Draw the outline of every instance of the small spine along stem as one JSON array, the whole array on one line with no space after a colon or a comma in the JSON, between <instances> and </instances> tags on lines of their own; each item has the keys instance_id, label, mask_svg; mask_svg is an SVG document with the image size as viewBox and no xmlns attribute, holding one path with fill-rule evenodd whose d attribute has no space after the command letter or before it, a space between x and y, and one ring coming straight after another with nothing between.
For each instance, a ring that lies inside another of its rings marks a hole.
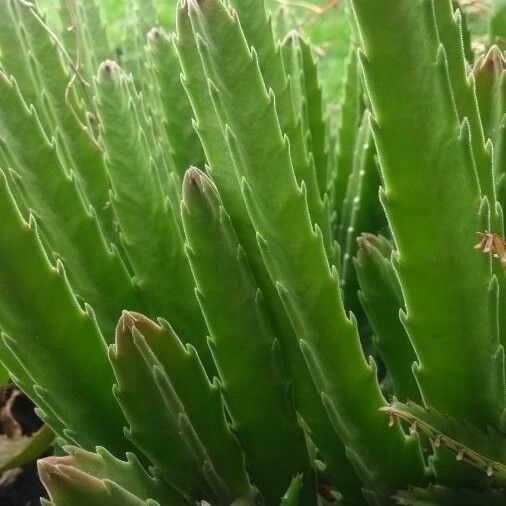
<instances>
[{"instance_id":1,"label":"small spine along stem","mask_svg":"<svg viewBox=\"0 0 506 506\"><path fill-rule=\"evenodd\" d=\"M425 434L432 442L435 449L442 448L446 448L456 454L456 460L470 465L486 472L488 477L493 477L496 472L506 476L506 465L492 460L453 439L446 435L440 433L436 428L425 422L398 410L393 405L382 407L380 411L387 412L389 419L389 427L393 427L397 418L409 424L409 433L413 436L418 433Z\"/></svg>"}]
</instances>

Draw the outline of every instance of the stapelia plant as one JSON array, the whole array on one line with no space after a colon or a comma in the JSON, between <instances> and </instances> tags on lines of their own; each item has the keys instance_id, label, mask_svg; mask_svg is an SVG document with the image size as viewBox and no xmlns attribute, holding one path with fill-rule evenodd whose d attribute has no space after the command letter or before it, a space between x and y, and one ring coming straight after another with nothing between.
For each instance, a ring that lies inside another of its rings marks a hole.
<instances>
[{"instance_id":1,"label":"stapelia plant","mask_svg":"<svg viewBox=\"0 0 506 506\"><path fill-rule=\"evenodd\" d=\"M335 97L323 97L314 49L299 29L298 17L284 7L271 14L264 0L182 0L173 7L177 24L171 32L161 26L151 2L126 0L126 32L121 45L112 45L98 2L87 0L60 1L60 22L47 21L38 6L23 0L0 1L0 359L13 381L36 402L38 414L57 438L57 455L39 461L40 475L53 506L177 506L186 504L303 506L321 504L500 505L506 502L506 424L504 347L506 336L503 206L505 202L504 8L491 11L489 47L474 49L461 6L448 0L349 0L347 12L352 33L338 114L325 112Z\"/></svg>"}]
</instances>

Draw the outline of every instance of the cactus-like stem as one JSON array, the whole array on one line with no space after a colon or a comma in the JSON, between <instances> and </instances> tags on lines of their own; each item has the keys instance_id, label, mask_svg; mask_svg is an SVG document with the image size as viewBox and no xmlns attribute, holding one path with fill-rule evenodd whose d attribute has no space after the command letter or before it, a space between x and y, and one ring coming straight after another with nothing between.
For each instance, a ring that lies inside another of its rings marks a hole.
<instances>
[{"instance_id":1,"label":"cactus-like stem","mask_svg":"<svg viewBox=\"0 0 506 506\"><path fill-rule=\"evenodd\" d=\"M208 85L185 6L181 5L178 11L178 34L177 45L184 73L183 80L196 116L196 128L202 141L206 155L210 165L209 169L227 211L231 218L240 243L244 248L256 280L266 300L266 307L279 340L283 357L291 383L292 393L297 411L308 427L311 435L323 456L329 473L339 489L343 490L343 494L356 504L360 504L359 482L345 455L343 446L332 427L303 358L294 331L261 256L254 227L246 208L232 158L216 110L209 106L210 97Z\"/></svg>"},{"instance_id":2,"label":"cactus-like stem","mask_svg":"<svg viewBox=\"0 0 506 506\"><path fill-rule=\"evenodd\" d=\"M472 150L482 194L488 198L491 208L491 216L492 230L496 232L502 229L501 217L497 215L495 207L496 200L494 180L494 175L491 169L492 163L491 145L487 146L476 96L474 82L468 79L466 63L462 42L462 21L460 10L454 12L451 0L433 1L434 9L434 17L438 33L439 41L444 48L447 62L448 74L458 115L461 122L466 119L469 123Z\"/></svg>"},{"instance_id":3,"label":"cactus-like stem","mask_svg":"<svg viewBox=\"0 0 506 506\"><path fill-rule=\"evenodd\" d=\"M0 203L2 219L2 245L0 249L2 268L0 272L0 319L2 323L2 349L0 355L14 378L18 379L41 409L42 416L59 437L91 449L105 443L117 456L129 446L120 433L124 420L111 394L113 379L107 359L106 344L98 329L91 310L83 311L70 288L61 263L55 269L43 250L36 228L35 220L31 219L29 224L23 220L8 188L3 172L0 176Z\"/></svg>"},{"instance_id":4,"label":"cactus-like stem","mask_svg":"<svg viewBox=\"0 0 506 506\"><path fill-rule=\"evenodd\" d=\"M75 470L101 481L112 481L126 491L144 501L150 499L162 505L167 504L178 506L185 504L183 497L158 477L147 471L133 453L127 453L127 460L121 460L113 456L104 448L98 447L94 453L74 446L65 446L65 450L68 455L61 457L50 457L39 461L39 470L42 466L42 477L47 466L54 466L63 470L71 467Z\"/></svg>"},{"instance_id":5,"label":"cactus-like stem","mask_svg":"<svg viewBox=\"0 0 506 506\"><path fill-rule=\"evenodd\" d=\"M210 345L222 378L224 394L231 412L239 441L249 456L249 465L253 480L263 492L267 503L275 502L283 493L287 484L295 474L304 472L308 465L305 443L297 421L280 357L279 345L264 307L263 297L252 277L247 261L214 185L203 173L191 167L184 179L182 212L188 243L188 254L197 283L199 298L211 335ZM247 398L243 394L249 390Z\"/></svg>"},{"instance_id":6,"label":"cactus-like stem","mask_svg":"<svg viewBox=\"0 0 506 506\"><path fill-rule=\"evenodd\" d=\"M163 113L163 120L171 150L176 172L182 176L189 165L204 166L204 155L201 144L192 124L193 114L190 103L181 82L181 69L175 46L175 34L167 34L162 28L154 28L148 34L148 53L150 57L160 96L160 103Z\"/></svg>"},{"instance_id":7,"label":"cactus-like stem","mask_svg":"<svg viewBox=\"0 0 506 506\"><path fill-rule=\"evenodd\" d=\"M384 361L393 383L393 389L396 396L404 400L410 399L416 402L421 400L419 389L412 371L412 366L417 359L406 331L399 318L399 312L404 305L401 288L390 260L392 250L390 244L383 238L365 234L359 238L359 251L355 262L355 266L360 286L359 298L375 333L375 343Z\"/></svg>"},{"instance_id":8,"label":"cactus-like stem","mask_svg":"<svg viewBox=\"0 0 506 506\"><path fill-rule=\"evenodd\" d=\"M309 155L304 135L302 118L297 117L291 91L292 83L287 79L280 48L274 38L270 19L267 18L265 0L231 0L230 5L235 8L243 28L245 37L249 44L255 47L259 66L266 86L273 91L281 130L286 134L289 140L294 172L298 181L306 186L309 211L313 222L318 225L322 233L327 254L331 264L335 263L335 251L331 233L329 204L323 200L319 190L317 170L314 157ZM209 74L211 78L216 79L216 77Z\"/></svg>"},{"instance_id":9,"label":"cactus-like stem","mask_svg":"<svg viewBox=\"0 0 506 506\"><path fill-rule=\"evenodd\" d=\"M346 65L346 69L340 104L340 116L338 129L337 160L337 170L334 182L334 206L336 214L335 223L336 229L341 220L343 203L345 198L348 185L348 180L352 171L356 140L356 137L360 122L362 113L362 86L360 80L360 76L357 59L357 50L353 42L350 47L350 51Z\"/></svg>"},{"instance_id":10,"label":"cactus-like stem","mask_svg":"<svg viewBox=\"0 0 506 506\"><path fill-rule=\"evenodd\" d=\"M116 321L124 307L138 308L137 295L129 274L117 253L106 242L93 210L83 200L81 190L74 173L62 160L60 138L46 137L35 109L26 105L13 78L8 79L0 72L0 143L2 147L0 158L4 167L13 171L21 194L20 204L25 213L32 212L37 215L41 234L51 252L61 259L65 266L73 289L80 298L93 306L105 337L111 338ZM112 299L107 293L112 289L116 294Z\"/></svg>"},{"instance_id":11,"label":"cactus-like stem","mask_svg":"<svg viewBox=\"0 0 506 506\"><path fill-rule=\"evenodd\" d=\"M349 177L346 194L343 204L338 231L338 241L341 246L341 265L340 274L345 304L357 317L362 324L363 318L362 310L357 296L358 282L353 263L353 259L357 250L357 238L363 233L377 233L382 227L385 222L384 213L378 197L380 182L379 172L376 161L376 153L370 125L370 113L366 110L357 136L352 171Z\"/></svg>"},{"instance_id":12,"label":"cactus-like stem","mask_svg":"<svg viewBox=\"0 0 506 506\"><path fill-rule=\"evenodd\" d=\"M504 408L504 386L499 379L504 366L498 351L494 292L490 290L490 262L476 256L473 249L476 233L483 227L479 212L486 213L486 206L481 208L481 196L477 173L471 155L470 135L468 121L460 122L453 103L444 48L439 44L431 0L398 1L395 8L385 0L352 0L353 16L358 25L362 49L361 61L374 116L374 133L385 185L383 200L399 254L396 263L406 304L405 324L419 359L416 375L426 402L456 417L470 420L479 425L498 424ZM433 114L425 114L429 103ZM399 49L402 45L403 57L399 59Z\"/></svg>"},{"instance_id":13,"label":"cactus-like stem","mask_svg":"<svg viewBox=\"0 0 506 506\"><path fill-rule=\"evenodd\" d=\"M252 494L241 451L225 420L224 408L216 385L211 385L194 348L184 346L167 322L156 323L137 313L124 312L116 331L116 343L110 349L110 357L117 380L115 391L130 426L127 432L130 438L156 466L163 478L189 500L204 499L222 504L239 497L250 498ZM171 451L160 445L160 441L166 441Z\"/></svg>"},{"instance_id":14,"label":"cactus-like stem","mask_svg":"<svg viewBox=\"0 0 506 506\"><path fill-rule=\"evenodd\" d=\"M283 137L276 115L273 95L267 92L254 52L250 51L240 28L236 14L217 0L208 0L199 4L191 0L186 4L206 71L214 79L219 77L219 81L211 83L211 94L229 144L249 214L258 232L259 244L270 275L276 284L286 310L296 331L317 387L322 392L332 420L343 442L352 449L348 453L369 487L376 489L380 496L403 480L424 481L424 471L417 446L407 441L399 428L387 433L382 419L373 413L385 402L377 384L374 367L368 365L362 352L354 323L347 318L342 304L337 279L330 269L319 229L312 226L303 186L298 185L293 171L287 139ZM383 462L385 453L397 455L391 467ZM234 59L228 56L233 47ZM237 103L243 104L239 113Z\"/></svg>"},{"instance_id":15,"label":"cactus-like stem","mask_svg":"<svg viewBox=\"0 0 506 506\"><path fill-rule=\"evenodd\" d=\"M32 4L18 0L6 0L0 4L0 50L2 54L2 66L8 75L13 75L18 82L27 103L36 107L43 126L48 137L56 135L56 129L61 139L60 151L68 170L72 170L85 191L83 195L93 206L108 238L112 238L112 218L110 208L107 204L109 187L99 149L88 121L80 109L80 99L74 92L76 87L87 89L90 83L83 84L83 79L71 58L64 50L38 10Z\"/></svg>"},{"instance_id":16,"label":"cactus-like stem","mask_svg":"<svg viewBox=\"0 0 506 506\"><path fill-rule=\"evenodd\" d=\"M322 90L318 75L317 66L312 51L311 45L296 31L292 30L283 41L282 49L286 72L290 76L295 110L302 123L306 138L308 151L312 156L314 161L318 185L320 192L321 198L325 198L329 189L328 158L329 154L327 148L327 127L324 116Z\"/></svg>"},{"instance_id":17,"label":"cactus-like stem","mask_svg":"<svg viewBox=\"0 0 506 506\"><path fill-rule=\"evenodd\" d=\"M176 208L168 202L158 176L160 168L152 158L154 140L148 124L144 124L142 114L143 104L140 96L131 90L131 83L115 62L107 61L101 65L97 79L98 105L107 168L113 190L112 199L114 208L118 217L123 245L132 267L143 298L153 317L160 316L171 320L177 333L187 342L191 342L198 348L202 358L212 371L211 361L205 340L206 332L205 323L193 292L193 279L183 246L183 242L177 222L180 218ZM168 170L162 165L161 170Z\"/></svg>"},{"instance_id":18,"label":"cactus-like stem","mask_svg":"<svg viewBox=\"0 0 506 506\"><path fill-rule=\"evenodd\" d=\"M102 506L106 504L110 506L160 506L160 504L152 499L145 501L124 489L112 481L99 479L80 470L68 464L66 458L50 457L39 462L38 467L41 480L49 492L52 503L44 502L53 506Z\"/></svg>"}]
</instances>

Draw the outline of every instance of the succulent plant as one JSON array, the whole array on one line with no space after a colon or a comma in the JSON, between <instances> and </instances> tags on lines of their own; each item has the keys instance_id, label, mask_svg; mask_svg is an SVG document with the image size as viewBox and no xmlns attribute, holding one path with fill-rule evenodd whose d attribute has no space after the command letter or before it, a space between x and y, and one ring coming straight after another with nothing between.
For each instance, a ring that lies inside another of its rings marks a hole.
<instances>
[{"instance_id":1,"label":"succulent plant","mask_svg":"<svg viewBox=\"0 0 506 506\"><path fill-rule=\"evenodd\" d=\"M113 44L98 1L61 0L58 23L45 18L42 6L23 0L0 0L0 360L8 375L37 404L37 413L56 438L55 455L39 461L39 472L53 506L166 506L190 504L233 505L401 504L422 505L502 504L506 501L505 254L503 207L506 203L504 79L504 7L493 8L485 51L472 46L462 6L448 0L348 0L347 13L352 32L347 59L338 114L322 88L316 54L293 11L258 0L181 0L174 6L175 27L162 27L152 1L126 0L125 37L119 46Z\"/></svg>"}]
</instances>

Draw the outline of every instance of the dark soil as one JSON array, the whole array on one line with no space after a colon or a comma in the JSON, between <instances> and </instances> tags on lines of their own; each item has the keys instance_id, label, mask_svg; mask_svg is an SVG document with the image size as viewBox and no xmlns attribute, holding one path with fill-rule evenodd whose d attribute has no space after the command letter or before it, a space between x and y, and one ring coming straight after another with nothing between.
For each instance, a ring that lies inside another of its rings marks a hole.
<instances>
[{"instance_id":1,"label":"dark soil","mask_svg":"<svg viewBox=\"0 0 506 506\"><path fill-rule=\"evenodd\" d=\"M0 486L0 504L3 506L40 506L40 497L46 497L44 489L38 478L36 464L32 463L24 468L22 472L16 476L13 482Z\"/></svg>"},{"instance_id":2,"label":"dark soil","mask_svg":"<svg viewBox=\"0 0 506 506\"><path fill-rule=\"evenodd\" d=\"M44 489L38 478L35 461L26 466L20 471L8 472L0 477L0 506L40 506L40 497L47 497ZM30 400L24 395L20 395L15 399L12 410L14 417L21 426L24 434L30 434L38 429L42 424L35 414L33 409L34 407ZM2 393L3 396L9 395L9 388L12 390L13 386L5 389Z\"/></svg>"}]
</instances>

